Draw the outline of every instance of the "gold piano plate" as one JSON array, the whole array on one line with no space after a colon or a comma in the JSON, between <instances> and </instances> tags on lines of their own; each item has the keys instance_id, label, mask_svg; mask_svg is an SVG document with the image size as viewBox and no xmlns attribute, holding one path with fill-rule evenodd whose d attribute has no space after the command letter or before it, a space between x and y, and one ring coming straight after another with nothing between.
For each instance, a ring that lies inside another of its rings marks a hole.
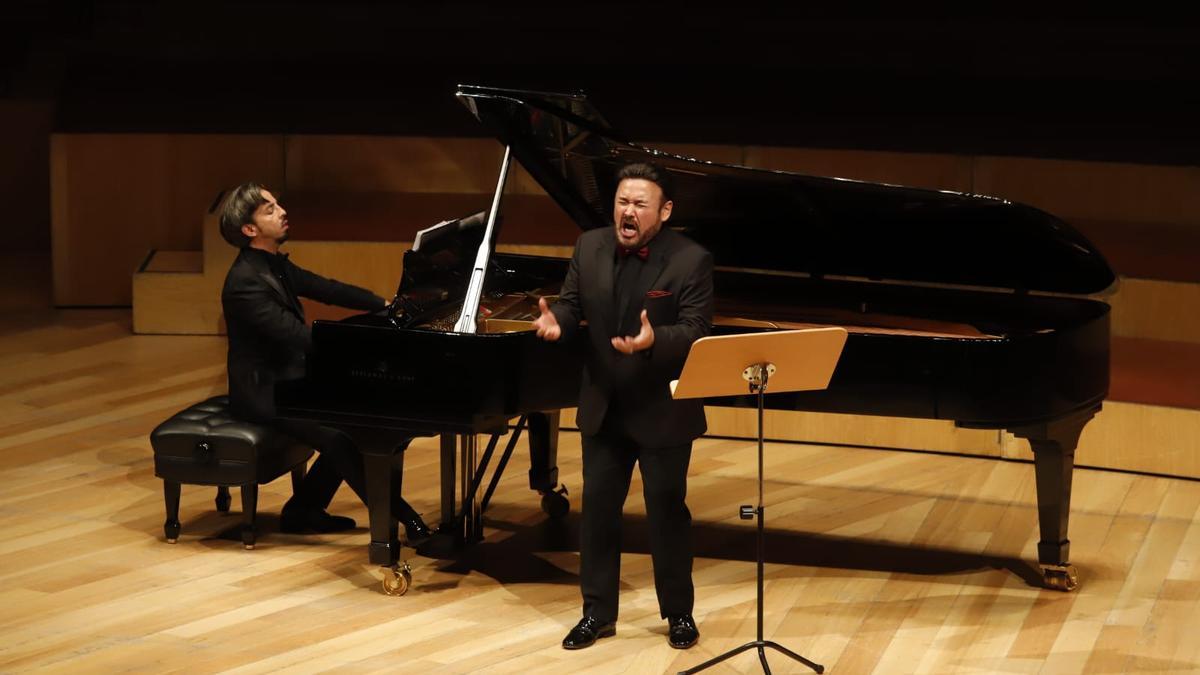
<instances>
[{"instance_id":1,"label":"gold piano plate","mask_svg":"<svg viewBox=\"0 0 1200 675\"><path fill-rule=\"evenodd\" d=\"M500 319L484 319L481 323L481 332L490 334L499 333L507 333L527 331L533 330L532 321L524 320Z\"/></svg>"}]
</instances>

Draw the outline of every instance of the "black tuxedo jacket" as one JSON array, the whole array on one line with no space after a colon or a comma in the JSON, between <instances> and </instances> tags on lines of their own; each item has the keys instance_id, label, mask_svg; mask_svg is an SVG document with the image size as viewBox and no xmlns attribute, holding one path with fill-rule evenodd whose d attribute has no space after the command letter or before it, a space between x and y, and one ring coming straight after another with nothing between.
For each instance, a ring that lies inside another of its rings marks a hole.
<instances>
[{"instance_id":1,"label":"black tuxedo jacket","mask_svg":"<svg viewBox=\"0 0 1200 675\"><path fill-rule=\"evenodd\" d=\"M298 296L311 298L329 304L363 310L382 309L385 300L368 290L319 276L294 264L283 254L280 260L286 284L272 273L269 261L272 254L252 248L243 248L226 275L222 295L222 304L228 335L228 379L231 410L236 417L252 421L268 421L275 416L274 385L277 380L301 377L305 371L305 355L311 348L311 328L307 325Z\"/></svg>"},{"instance_id":2,"label":"black tuxedo jacket","mask_svg":"<svg viewBox=\"0 0 1200 675\"><path fill-rule=\"evenodd\" d=\"M615 231L608 227L591 230L580 236L558 300L552 307L565 341L573 338L582 320L588 322L586 355L577 419L581 432L597 435L607 415L636 442L646 449L686 444L704 433L706 426L702 400L672 400L668 383L679 376L692 342L710 333L713 311L712 254L683 235L664 228L649 242L649 254L631 291L614 300ZM639 315L645 307L656 337L652 349L630 355L619 353L611 344L611 337L637 334L640 328Z\"/></svg>"}]
</instances>

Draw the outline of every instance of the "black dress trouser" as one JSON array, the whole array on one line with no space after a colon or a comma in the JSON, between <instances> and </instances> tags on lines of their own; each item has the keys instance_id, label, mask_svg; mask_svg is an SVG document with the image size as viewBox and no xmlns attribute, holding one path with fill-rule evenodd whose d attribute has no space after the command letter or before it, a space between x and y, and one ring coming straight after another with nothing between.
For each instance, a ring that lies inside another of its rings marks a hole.
<instances>
[{"instance_id":1,"label":"black dress trouser","mask_svg":"<svg viewBox=\"0 0 1200 675\"><path fill-rule=\"evenodd\" d=\"M694 600L692 577L691 516L685 502L691 444L664 448L641 448L624 434L606 424L596 436L582 435L583 471L583 492L580 575L584 614L604 622L615 621L618 613L622 510L631 482L633 466L636 462L641 470L656 591L662 617L692 613Z\"/></svg>"}]
</instances>

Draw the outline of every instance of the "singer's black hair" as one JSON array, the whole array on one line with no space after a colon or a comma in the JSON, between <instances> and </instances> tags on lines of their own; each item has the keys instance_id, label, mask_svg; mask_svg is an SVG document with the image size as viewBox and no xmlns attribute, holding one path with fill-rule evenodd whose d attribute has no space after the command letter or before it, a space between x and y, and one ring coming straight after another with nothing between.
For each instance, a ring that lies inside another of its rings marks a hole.
<instances>
[{"instance_id":1,"label":"singer's black hair","mask_svg":"<svg viewBox=\"0 0 1200 675\"><path fill-rule=\"evenodd\" d=\"M668 173L658 165L647 162L635 162L624 165L617 173L617 184L626 179L643 179L654 183L659 186L663 194L663 204L672 200L672 188Z\"/></svg>"}]
</instances>

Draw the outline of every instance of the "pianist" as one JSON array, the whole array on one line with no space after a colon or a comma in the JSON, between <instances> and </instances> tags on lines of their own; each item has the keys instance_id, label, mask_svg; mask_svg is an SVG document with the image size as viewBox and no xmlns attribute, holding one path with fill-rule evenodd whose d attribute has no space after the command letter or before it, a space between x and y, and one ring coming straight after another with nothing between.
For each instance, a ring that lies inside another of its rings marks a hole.
<instances>
[{"instance_id":1,"label":"pianist","mask_svg":"<svg viewBox=\"0 0 1200 675\"><path fill-rule=\"evenodd\" d=\"M577 421L581 433L584 489L580 550L583 617L561 642L565 649L581 649L615 633L618 601L622 509L636 462L643 480L655 584L661 616L668 620L668 643L681 650L694 645L700 635L692 615L694 599L689 511L684 500L692 441L707 429L702 403L671 399L668 382L678 377L691 344L709 333L713 310L712 257L706 250L680 234L661 228L673 209L666 173L651 164L636 163L620 169L614 203L613 228L597 228L580 236L558 301L551 308L541 299L541 315L534 323L538 336L546 340L571 339L584 319L590 324Z\"/></svg>"},{"instance_id":2,"label":"pianist","mask_svg":"<svg viewBox=\"0 0 1200 675\"><path fill-rule=\"evenodd\" d=\"M363 461L350 438L337 430L312 423L275 417L274 382L305 375L305 355L311 348L311 328L307 325L299 297L309 297L328 304L363 310L379 309L387 304L383 298L365 289L325 278L297 266L278 248L289 239L287 213L271 192L261 185L246 183L233 190L223 204L219 228L224 239L241 250L227 274L221 296L228 337L228 385L232 414L245 420L269 425L317 449L320 455L291 499L282 508L281 529L286 532L332 532L355 528L353 519L329 514L326 510L343 479L365 503L366 494ZM419 515L398 495L392 511L404 526L409 542L415 545L431 534Z\"/></svg>"}]
</instances>

